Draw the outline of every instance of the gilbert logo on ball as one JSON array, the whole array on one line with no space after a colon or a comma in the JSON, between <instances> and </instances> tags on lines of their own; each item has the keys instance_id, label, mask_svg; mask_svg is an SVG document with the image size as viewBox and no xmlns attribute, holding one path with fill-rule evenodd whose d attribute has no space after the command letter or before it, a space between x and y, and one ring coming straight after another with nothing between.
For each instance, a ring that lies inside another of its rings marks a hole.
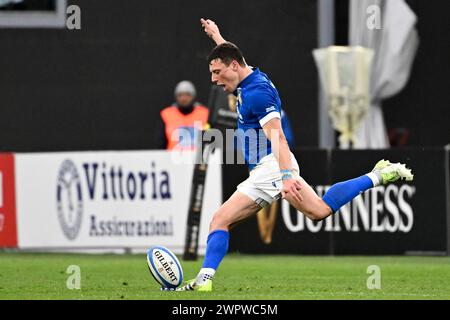
<instances>
[{"instance_id":1,"label":"gilbert logo on ball","mask_svg":"<svg viewBox=\"0 0 450 320\"><path fill-rule=\"evenodd\" d=\"M77 236L80 230L83 210L82 193L80 180L77 169L73 161L69 160L65 160L62 164L58 173L56 194L58 219L64 234L69 240L74 240Z\"/></svg>"},{"instance_id":2,"label":"gilbert logo on ball","mask_svg":"<svg viewBox=\"0 0 450 320\"><path fill-rule=\"evenodd\" d=\"M151 274L154 278L162 287L167 288L175 288L179 286L182 282L183 277L183 273L180 262L174 254L170 250L166 248L161 246L157 246L152 248L147 251L147 263Z\"/></svg>"}]
</instances>

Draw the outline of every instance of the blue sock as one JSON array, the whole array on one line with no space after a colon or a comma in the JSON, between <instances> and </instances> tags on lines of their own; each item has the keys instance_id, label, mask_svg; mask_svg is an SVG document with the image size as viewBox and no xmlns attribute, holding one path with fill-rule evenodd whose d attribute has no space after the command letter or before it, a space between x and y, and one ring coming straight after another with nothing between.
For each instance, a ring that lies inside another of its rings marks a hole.
<instances>
[{"instance_id":1,"label":"blue sock","mask_svg":"<svg viewBox=\"0 0 450 320\"><path fill-rule=\"evenodd\" d=\"M206 255L204 261L202 268L210 268L216 270L224 257L228 251L229 239L229 232L224 230L216 230L209 234L207 241Z\"/></svg>"},{"instance_id":2,"label":"blue sock","mask_svg":"<svg viewBox=\"0 0 450 320\"><path fill-rule=\"evenodd\" d=\"M329 190L325 194L322 199L328 204L334 213L345 204L350 201L361 193L373 187L374 185L371 179L366 175L364 175L357 178L337 183L331 186Z\"/></svg>"}]
</instances>

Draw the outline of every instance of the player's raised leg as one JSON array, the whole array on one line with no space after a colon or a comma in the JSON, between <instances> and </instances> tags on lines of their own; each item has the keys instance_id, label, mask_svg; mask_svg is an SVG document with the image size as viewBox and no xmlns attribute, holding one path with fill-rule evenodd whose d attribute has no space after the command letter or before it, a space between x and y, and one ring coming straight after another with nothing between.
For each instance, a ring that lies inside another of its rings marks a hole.
<instances>
[{"instance_id":1,"label":"player's raised leg","mask_svg":"<svg viewBox=\"0 0 450 320\"><path fill-rule=\"evenodd\" d=\"M382 159L378 162L370 173L361 176L353 179L337 183L331 186L321 199L310 186L300 177L302 187L301 192L302 196L302 200L298 201L288 193L285 198L290 204L303 213L312 220L317 221L324 219L350 201L361 193L373 187L383 184L391 183L401 179L409 181L413 180L413 175L410 170L404 164L398 163L391 163L387 160Z\"/></svg>"},{"instance_id":2,"label":"player's raised leg","mask_svg":"<svg viewBox=\"0 0 450 320\"><path fill-rule=\"evenodd\" d=\"M212 279L218 267L228 250L229 240L229 230L231 226L250 217L258 212L261 208L259 205L246 195L238 191L236 191L218 210L213 217L210 226L210 232L207 241L207 245L206 252L202 268L195 279L188 281L188 284L176 290L179 291L188 291L192 290L205 291L212 291Z\"/></svg>"}]
</instances>

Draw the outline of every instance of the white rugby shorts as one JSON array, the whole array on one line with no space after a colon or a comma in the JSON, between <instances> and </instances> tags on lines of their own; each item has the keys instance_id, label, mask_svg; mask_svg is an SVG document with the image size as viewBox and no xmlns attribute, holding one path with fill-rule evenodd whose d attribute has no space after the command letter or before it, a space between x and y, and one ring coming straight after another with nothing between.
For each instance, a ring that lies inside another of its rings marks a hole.
<instances>
[{"instance_id":1,"label":"white rugby shorts","mask_svg":"<svg viewBox=\"0 0 450 320\"><path fill-rule=\"evenodd\" d=\"M272 153L262 158L258 165L257 165L251 170L248 178L237 186L237 190L246 195L262 207L265 207L281 197L281 191L283 186L282 181L282 175L280 171L279 164L273 153ZM294 176L299 176L299 166L293 154L291 153L292 168Z\"/></svg>"}]
</instances>

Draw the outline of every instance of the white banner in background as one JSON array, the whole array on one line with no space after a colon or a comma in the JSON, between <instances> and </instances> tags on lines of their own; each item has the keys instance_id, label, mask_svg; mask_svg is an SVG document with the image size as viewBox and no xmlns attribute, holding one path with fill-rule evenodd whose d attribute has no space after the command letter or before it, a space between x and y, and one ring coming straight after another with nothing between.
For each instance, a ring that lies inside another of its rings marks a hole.
<instances>
[{"instance_id":1,"label":"white banner in background","mask_svg":"<svg viewBox=\"0 0 450 320\"><path fill-rule=\"evenodd\" d=\"M156 245L166 246L177 254L182 253L184 247L188 209L193 169L193 164L174 163L169 152L163 151L110 151L106 152L80 152L15 154L17 209L18 241L19 248L65 248L69 249L98 248L144 248ZM210 158L211 163L208 169L200 229L199 250L204 253L210 219L222 202L220 155L217 153ZM191 152L184 156L194 156Z\"/></svg>"}]
</instances>

